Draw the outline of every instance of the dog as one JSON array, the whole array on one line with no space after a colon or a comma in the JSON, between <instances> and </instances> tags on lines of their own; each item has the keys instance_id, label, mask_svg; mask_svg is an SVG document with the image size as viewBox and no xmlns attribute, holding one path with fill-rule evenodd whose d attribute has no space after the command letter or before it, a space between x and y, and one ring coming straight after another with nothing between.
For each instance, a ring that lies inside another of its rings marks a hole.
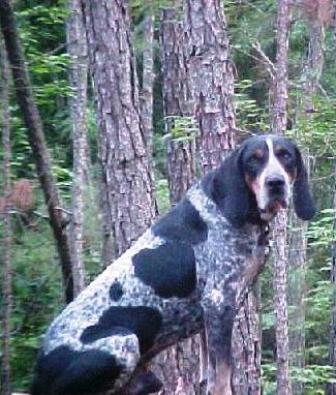
<instances>
[{"instance_id":1,"label":"dog","mask_svg":"<svg viewBox=\"0 0 336 395\"><path fill-rule=\"evenodd\" d=\"M161 384L154 374L144 368L149 360L159 352L185 338L204 331L207 348L207 354L204 362L208 394L230 395L231 355L231 337L233 322L248 286L252 284L266 260L268 222L282 209L287 207L292 195L296 214L303 220L310 220L315 214L315 204L308 184L307 175L299 150L291 140L271 135L262 135L249 138L226 158L218 169L211 172L191 187L184 199L143 234L136 243L102 273L53 321L46 334L37 360L31 395L125 394L140 395L159 391Z\"/></svg>"}]
</instances>

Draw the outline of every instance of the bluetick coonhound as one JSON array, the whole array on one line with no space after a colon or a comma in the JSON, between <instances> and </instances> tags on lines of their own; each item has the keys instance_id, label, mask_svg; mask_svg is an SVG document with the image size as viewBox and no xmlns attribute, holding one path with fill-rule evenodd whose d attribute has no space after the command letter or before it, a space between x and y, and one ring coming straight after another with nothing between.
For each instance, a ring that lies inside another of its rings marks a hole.
<instances>
[{"instance_id":1,"label":"bluetick coonhound","mask_svg":"<svg viewBox=\"0 0 336 395\"><path fill-rule=\"evenodd\" d=\"M53 322L45 335L36 366L31 395L137 394L150 394L160 388L160 382L150 371L140 370L142 366L160 351L187 337L204 330L208 349L206 364L209 395L231 395L229 382L232 326L239 304L239 299L258 274L262 265L267 224L280 210L288 205L292 193L296 215L305 220L313 218L315 207L308 185L306 171L298 148L290 140L270 135L263 135L248 139L226 159L218 169L208 174L188 191L184 199L141 236L138 241L89 285Z\"/></svg>"}]
</instances>

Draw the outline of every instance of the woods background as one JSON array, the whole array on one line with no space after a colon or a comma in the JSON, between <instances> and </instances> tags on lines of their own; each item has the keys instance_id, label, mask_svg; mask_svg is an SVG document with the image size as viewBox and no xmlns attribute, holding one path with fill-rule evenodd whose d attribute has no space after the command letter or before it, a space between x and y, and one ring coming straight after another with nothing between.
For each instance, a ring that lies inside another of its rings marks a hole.
<instances>
[{"instance_id":1,"label":"woods background","mask_svg":"<svg viewBox=\"0 0 336 395\"><path fill-rule=\"evenodd\" d=\"M179 199L195 179L211 169L244 138L261 131L282 134L295 139L304 153L319 211L317 217L308 226L297 220L289 209L279 218L274 236L274 256L247 299L234 327L234 394L336 394L336 306L335 292L336 270L336 159L336 2L331 0L245 0L229 1L211 0L151 1L129 0L0 0L0 69L1 179L0 207L1 273L1 395L8 395L13 391L28 392L34 362L42 336L52 318L98 274L128 247L160 215ZM197 391L199 340L196 336L155 358L153 370L166 382L165 394L193 394Z\"/></svg>"}]
</instances>

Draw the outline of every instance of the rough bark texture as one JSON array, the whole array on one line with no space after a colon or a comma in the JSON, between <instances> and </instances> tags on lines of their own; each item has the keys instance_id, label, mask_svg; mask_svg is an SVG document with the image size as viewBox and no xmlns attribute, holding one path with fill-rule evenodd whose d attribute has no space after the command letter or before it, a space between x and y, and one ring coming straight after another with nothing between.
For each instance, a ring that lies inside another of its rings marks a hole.
<instances>
[{"instance_id":1,"label":"rough bark texture","mask_svg":"<svg viewBox=\"0 0 336 395\"><path fill-rule=\"evenodd\" d=\"M329 363L334 369L334 378L335 380L336 364L336 239L333 239L331 247L331 256L332 260L331 265L331 283L333 288L332 303L331 319L330 332ZM334 198L333 207L336 212L336 160L334 160ZM336 395L336 383L327 385L327 395ZM333 225L334 235L336 234L336 215L335 213L334 221Z\"/></svg>"},{"instance_id":2,"label":"rough bark texture","mask_svg":"<svg viewBox=\"0 0 336 395\"><path fill-rule=\"evenodd\" d=\"M160 45L161 43L161 59L163 79L163 101L165 120L165 130L169 137L167 142L168 156L168 176L170 196L170 200L172 204L177 203L189 188L195 179L196 167L196 156L195 133L190 132L180 125L180 137L176 138L178 125L182 117L188 117L189 121L184 120L184 126L188 123L192 125L193 113L193 99L192 88L189 84L188 77L188 68L184 52L185 44L183 37L183 25L177 8L163 9L161 24Z\"/></svg>"},{"instance_id":3,"label":"rough bark texture","mask_svg":"<svg viewBox=\"0 0 336 395\"><path fill-rule=\"evenodd\" d=\"M188 89L187 71L183 53L182 24L176 8L164 9L162 13L160 38L161 50L161 61L163 73L163 103L165 118L165 130L170 136L167 142L168 156L168 168L170 199L172 204L176 204L190 187L195 178L195 157L196 149L194 135L186 137L187 131L183 130L184 137L178 139L174 139L174 132L181 117L186 116L191 117L192 109L187 102L187 96L191 94ZM155 359L152 369L163 382L165 394L196 394L199 380L199 340L197 336L184 341L162 353Z\"/></svg>"},{"instance_id":4,"label":"rough bark texture","mask_svg":"<svg viewBox=\"0 0 336 395\"><path fill-rule=\"evenodd\" d=\"M276 218L273 236L275 241L274 256L274 272L273 277L274 299L274 305L276 316L276 336L277 358L277 395L290 395L292 392L289 376L288 333L287 292L287 248L286 244L287 240L287 222L288 220L286 211L281 211ZM275 80L273 86L273 108L271 114L273 132L279 135L284 135L287 127L288 76L288 46L289 24L289 0L278 0L277 31L277 50L275 70Z\"/></svg>"},{"instance_id":5,"label":"rough bark texture","mask_svg":"<svg viewBox=\"0 0 336 395\"><path fill-rule=\"evenodd\" d=\"M196 166L195 162L196 154L196 146L194 138L190 139L182 139L178 140L170 139L168 142L168 159L167 163L168 165L169 185L170 201L173 205L180 201L186 191L190 188L196 177Z\"/></svg>"},{"instance_id":6,"label":"rough bark texture","mask_svg":"<svg viewBox=\"0 0 336 395\"><path fill-rule=\"evenodd\" d=\"M153 68L154 62L153 56L154 16L151 14L145 17L143 30L144 28L143 38L144 42L143 55L143 65L142 86L140 98L142 122L144 131L145 143L147 147L149 161L151 160L153 147L153 90L154 72Z\"/></svg>"},{"instance_id":7,"label":"rough bark texture","mask_svg":"<svg viewBox=\"0 0 336 395\"><path fill-rule=\"evenodd\" d=\"M68 6L70 14L67 23L67 47L71 62L69 72L69 79L73 94L69 99L72 121L73 164L72 206L72 213L70 231L71 246L72 268L74 288L74 297L85 287L85 269L83 259L83 232L84 210L84 191L86 183L88 180L88 160L87 156L88 152L87 135L86 107L87 101L87 81L88 65L87 46L81 4L81 0L69 0Z\"/></svg>"},{"instance_id":8,"label":"rough bark texture","mask_svg":"<svg viewBox=\"0 0 336 395\"><path fill-rule=\"evenodd\" d=\"M30 80L19 37L10 0L1 0L0 5L0 21L10 66L11 66L17 101L23 116L36 167L37 174L42 188L47 206L51 226L54 234L62 268L63 282L66 302L70 302L73 298L73 284L70 252L67 234L65 229L66 223L63 213L61 209L61 204L57 188L51 170L51 162L48 150L46 145L41 118L34 100Z\"/></svg>"},{"instance_id":9,"label":"rough bark texture","mask_svg":"<svg viewBox=\"0 0 336 395\"><path fill-rule=\"evenodd\" d=\"M235 145L235 118L233 102L234 85L233 65L229 55L229 42L226 27L226 22L222 2L218 0L203 1L199 0L184 0L183 5L184 24L183 37L185 44L184 53L187 60L187 68L188 82L191 88L194 113L200 133L198 140L198 148L200 171L204 173L217 167L223 158ZM250 296L238 316L233 334L233 357L234 365L232 382L234 393L238 395L254 394L258 395L260 391L260 346L256 347L256 340L259 336L259 318L253 298ZM245 372L249 372L248 376L251 381L247 382ZM241 359L248 355L247 359Z\"/></svg>"},{"instance_id":10,"label":"rough bark texture","mask_svg":"<svg viewBox=\"0 0 336 395\"><path fill-rule=\"evenodd\" d=\"M232 96L234 91L233 65L229 55L229 43L226 29L227 25L221 0L184 0L184 14L185 18L184 31L188 45L187 51L190 83L193 88L194 102L194 109L200 133L198 144L201 171L204 173L218 166L226 151L234 148L235 119Z\"/></svg>"},{"instance_id":11,"label":"rough bark texture","mask_svg":"<svg viewBox=\"0 0 336 395\"><path fill-rule=\"evenodd\" d=\"M83 1L85 14L90 60L90 68L93 79L99 129L99 153L106 190L106 209L110 212L106 215L112 220L112 233L114 244L114 257L118 256L128 248L151 223L155 215L155 211L152 176L148 162L143 125L140 119L140 113L139 96L130 33L130 23L127 2L119 0L110 1L106 0Z\"/></svg>"},{"instance_id":12,"label":"rough bark texture","mask_svg":"<svg viewBox=\"0 0 336 395\"><path fill-rule=\"evenodd\" d=\"M2 132L3 160L3 181L5 205L3 214L0 211L0 222L3 222L3 237L1 243L1 249L3 264L3 277L2 294L3 300L2 309L3 313L2 320L2 356L1 360L0 391L1 395L11 395L10 368L10 321L12 306L12 288L11 284L12 280L11 257L11 226L10 203L11 186L10 177L11 144L10 141L10 121L9 98L9 70L6 51L3 45L2 38L0 38L0 79L1 83L0 90L0 106L1 116L0 121Z\"/></svg>"},{"instance_id":13,"label":"rough bark texture","mask_svg":"<svg viewBox=\"0 0 336 395\"><path fill-rule=\"evenodd\" d=\"M261 395L261 336L260 313L260 287L258 282L257 282L244 300L235 323L233 341L232 347L234 351L234 362L233 385L235 395Z\"/></svg>"}]
</instances>

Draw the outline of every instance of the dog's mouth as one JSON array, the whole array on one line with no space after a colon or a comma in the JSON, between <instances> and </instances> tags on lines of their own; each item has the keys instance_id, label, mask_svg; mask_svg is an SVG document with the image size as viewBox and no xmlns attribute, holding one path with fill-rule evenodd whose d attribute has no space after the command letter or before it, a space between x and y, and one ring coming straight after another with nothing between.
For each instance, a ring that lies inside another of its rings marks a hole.
<instances>
[{"instance_id":1,"label":"dog's mouth","mask_svg":"<svg viewBox=\"0 0 336 395\"><path fill-rule=\"evenodd\" d=\"M268 214L275 215L282 209L283 209L287 208L288 204L285 198L283 197L275 197L268 203L266 207L260 210L261 214Z\"/></svg>"}]
</instances>

